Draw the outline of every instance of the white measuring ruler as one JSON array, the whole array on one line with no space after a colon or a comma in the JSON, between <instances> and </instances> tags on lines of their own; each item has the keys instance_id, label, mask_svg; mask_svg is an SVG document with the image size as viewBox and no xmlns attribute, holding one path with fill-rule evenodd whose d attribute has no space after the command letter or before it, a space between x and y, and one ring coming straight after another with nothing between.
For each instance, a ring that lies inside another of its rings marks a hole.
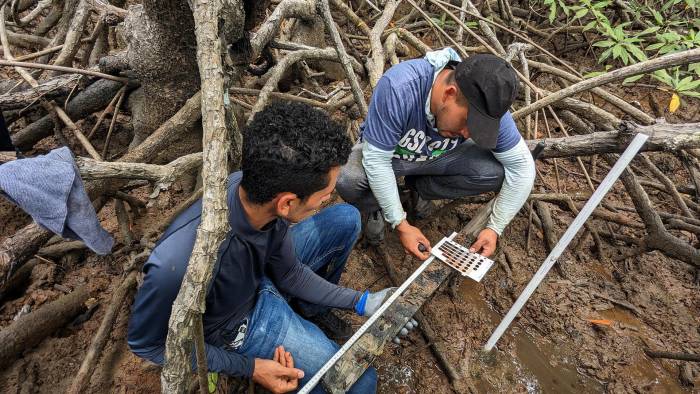
<instances>
[{"instance_id":1,"label":"white measuring ruler","mask_svg":"<svg viewBox=\"0 0 700 394\"><path fill-rule=\"evenodd\" d=\"M391 295L380 307L326 363L301 389L298 394L308 394L320 381L323 377L336 363L384 313L402 294L428 266L432 263L436 256L432 253L431 256L404 282ZM449 237L443 239L451 240L458 234L453 232Z\"/></svg>"}]
</instances>

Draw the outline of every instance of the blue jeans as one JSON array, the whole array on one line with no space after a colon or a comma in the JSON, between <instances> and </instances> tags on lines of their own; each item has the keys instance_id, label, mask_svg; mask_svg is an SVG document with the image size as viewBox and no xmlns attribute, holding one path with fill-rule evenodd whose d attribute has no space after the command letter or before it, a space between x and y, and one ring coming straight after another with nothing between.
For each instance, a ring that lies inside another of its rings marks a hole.
<instances>
[{"instance_id":1,"label":"blue jeans","mask_svg":"<svg viewBox=\"0 0 700 394\"><path fill-rule=\"evenodd\" d=\"M300 388L326 363L339 348L337 344L328 338L317 326L301 317L293 311L282 294L277 290L269 279L264 278L258 290L258 298L255 306L250 315L250 321L244 342L237 352L257 358L271 359L277 346L281 345L291 353L296 367L304 371L305 376L300 382ZM328 208L292 227L292 234L298 260L332 282L338 283L348 256L359 234L360 228L359 211L348 204L339 204ZM377 376L375 368L368 368L348 393L376 393ZM305 312L318 313L328 308L300 302L299 305ZM316 393L326 392L319 385L311 392Z\"/></svg>"}]
</instances>

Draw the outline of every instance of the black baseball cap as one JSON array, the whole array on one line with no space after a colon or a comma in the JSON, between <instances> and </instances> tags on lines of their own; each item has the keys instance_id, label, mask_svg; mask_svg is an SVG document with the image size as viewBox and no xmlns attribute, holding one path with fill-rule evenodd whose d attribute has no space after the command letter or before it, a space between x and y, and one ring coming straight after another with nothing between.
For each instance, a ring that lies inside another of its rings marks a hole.
<instances>
[{"instance_id":1,"label":"black baseball cap","mask_svg":"<svg viewBox=\"0 0 700 394\"><path fill-rule=\"evenodd\" d=\"M509 63L499 57L488 54L476 54L460 62L450 62L449 66L455 69L455 79L458 87L468 102L467 126L471 137L478 146L487 149L495 149L498 137L500 119L508 110L515 99L517 93L518 83L516 74Z\"/></svg>"}]
</instances>

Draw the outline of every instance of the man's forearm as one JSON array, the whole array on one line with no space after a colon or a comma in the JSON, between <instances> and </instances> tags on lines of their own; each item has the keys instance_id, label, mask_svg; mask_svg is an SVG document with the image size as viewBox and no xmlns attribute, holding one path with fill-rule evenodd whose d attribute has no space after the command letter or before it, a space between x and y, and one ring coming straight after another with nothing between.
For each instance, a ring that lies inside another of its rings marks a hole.
<instances>
[{"instance_id":1,"label":"man's forearm","mask_svg":"<svg viewBox=\"0 0 700 394\"><path fill-rule=\"evenodd\" d=\"M505 152L493 154L504 166L505 178L500 191L494 203L493 210L487 223L487 227L493 229L499 236L525 202L530 194L536 176L534 161L528 148L522 138L515 147Z\"/></svg>"},{"instance_id":2,"label":"man's forearm","mask_svg":"<svg viewBox=\"0 0 700 394\"><path fill-rule=\"evenodd\" d=\"M369 185L379 205L383 212L384 219L391 224L394 229L397 226L406 218L406 214L401 204L398 188L392 166L392 162L393 152L382 150L365 141L363 144L363 166L367 175Z\"/></svg>"},{"instance_id":3,"label":"man's forearm","mask_svg":"<svg viewBox=\"0 0 700 394\"><path fill-rule=\"evenodd\" d=\"M220 372L230 376L252 377L254 369L254 358L243 355L214 346L209 344L205 344L205 350L208 370L212 372ZM130 349L138 356L162 366L164 362L165 346L162 345L158 346L152 346L135 349L135 348ZM196 361L193 348L192 367L196 371Z\"/></svg>"}]
</instances>

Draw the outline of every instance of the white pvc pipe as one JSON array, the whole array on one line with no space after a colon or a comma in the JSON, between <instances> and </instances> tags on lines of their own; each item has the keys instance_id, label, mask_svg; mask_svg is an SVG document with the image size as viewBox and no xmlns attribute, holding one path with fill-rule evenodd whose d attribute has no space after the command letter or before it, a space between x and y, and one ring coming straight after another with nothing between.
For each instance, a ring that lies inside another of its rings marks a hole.
<instances>
[{"instance_id":1,"label":"white pvc pipe","mask_svg":"<svg viewBox=\"0 0 700 394\"><path fill-rule=\"evenodd\" d=\"M648 138L646 134L638 133L598 187L540 267L522 293L515 302L505 317L494 331L484 347L484 351L490 351L507 329L521 309L552 267L576 234L621 174L641 148Z\"/></svg>"}]
</instances>

